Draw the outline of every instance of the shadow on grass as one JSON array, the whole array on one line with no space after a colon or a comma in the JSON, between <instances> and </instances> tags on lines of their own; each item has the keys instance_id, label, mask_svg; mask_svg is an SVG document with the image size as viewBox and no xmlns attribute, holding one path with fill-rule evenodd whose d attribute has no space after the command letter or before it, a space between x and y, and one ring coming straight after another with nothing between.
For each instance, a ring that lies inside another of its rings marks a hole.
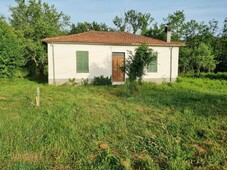
<instances>
[{"instance_id":1,"label":"shadow on grass","mask_svg":"<svg viewBox=\"0 0 227 170\"><path fill-rule=\"evenodd\" d=\"M161 109L165 108L171 110L170 112L174 112L179 111L183 113L185 110L189 110L199 115L214 115L218 114L223 115L227 115L227 94L217 94L207 93L199 91L189 89L175 86L163 85L145 84L140 87L139 91L129 97L125 97L124 94L119 91L115 91L115 95L122 97L126 100L131 99L128 101L138 104L157 107L157 108ZM119 89L122 90L124 88Z\"/></svg>"},{"instance_id":2,"label":"shadow on grass","mask_svg":"<svg viewBox=\"0 0 227 170\"><path fill-rule=\"evenodd\" d=\"M168 93L161 93L163 94L158 97L159 104L166 106L172 106L176 109L182 112L186 109L192 110L194 112L199 114L206 115L213 114L211 115L218 114L226 114L227 109L226 106L227 99L226 96L222 95L217 95L204 93L196 91L190 92L192 91L179 90Z\"/></svg>"},{"instance_id":3,"label":"shadow on grass","mask_svg":"<svg viewBox=\"0 0 227 170\"><path fill-rule=\"evenodd\" d=\"M48 77L46 76L28 76L24 78L34 82L41 84L47 84L48 82Z\"/></svg>"}]
</instances>

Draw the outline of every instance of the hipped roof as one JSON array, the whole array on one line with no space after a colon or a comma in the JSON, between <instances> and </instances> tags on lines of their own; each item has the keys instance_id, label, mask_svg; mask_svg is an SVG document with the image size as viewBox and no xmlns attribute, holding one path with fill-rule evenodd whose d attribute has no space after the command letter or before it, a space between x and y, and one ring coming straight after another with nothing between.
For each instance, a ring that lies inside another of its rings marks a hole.
<instances>
[{"instance_id":1,"label":"hipped roof","mask_svg":"<svg viewBox=\"0 0 227 170\"><path fill-rule=\"evenodd\" d=\"M145 43L151 46L160 46L173 47L177 47L184 46L184 43L178 42L168 42L152 38L134 34L123 32L114 32L94 31L91 31L87 32L76 34L71 35L48 38L43 39L42 41L48 43L75 43L79 44L80 43L99 44L103 44L122 45L138 45L142 43Z\"/></svg>"}]
</instances>

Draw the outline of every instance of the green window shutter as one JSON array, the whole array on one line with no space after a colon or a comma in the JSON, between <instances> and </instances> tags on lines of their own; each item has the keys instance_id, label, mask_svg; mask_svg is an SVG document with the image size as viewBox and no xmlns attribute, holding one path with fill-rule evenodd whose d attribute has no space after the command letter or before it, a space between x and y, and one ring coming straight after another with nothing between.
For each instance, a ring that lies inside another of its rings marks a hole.
<instances>
[{"instance_id":1,"label":"green window shutter","mask_svg":"<svg viewBox=\"0 0 227 170\"><path fill-rule=\"evenodd\" d=\"M77 73L88 73L89 71L89 60L88 51L77 51L76 54L76 67Z\"/></svg>"},{"instance_id":2,"label":"green window shutter","mask_svg":"<svg viewBox=\"0 0 227 170\"><path fill-rule=\"evenodd\" d=\"M157 72L157 57L148 65L147 70L147 72Z\"/></svg>"}]
</instances>

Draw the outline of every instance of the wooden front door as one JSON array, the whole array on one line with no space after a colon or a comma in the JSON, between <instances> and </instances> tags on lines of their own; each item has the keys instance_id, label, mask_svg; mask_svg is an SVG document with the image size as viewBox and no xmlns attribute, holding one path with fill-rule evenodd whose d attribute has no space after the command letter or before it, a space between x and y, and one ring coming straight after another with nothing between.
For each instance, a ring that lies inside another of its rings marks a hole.
<instances>
[{"instance_id":1,"label":"wooden front door","mask_svg":"<svg viewBox=\"0 0 227 170\"><path fill-rule=\"evenodd\" d=\"M125 60L124 53L113 53L112 58L112 82L124 82L125 80L125 74L126 73L122 72L121 67L123 67L125 62Z\"/></svg>"}]
</instances>

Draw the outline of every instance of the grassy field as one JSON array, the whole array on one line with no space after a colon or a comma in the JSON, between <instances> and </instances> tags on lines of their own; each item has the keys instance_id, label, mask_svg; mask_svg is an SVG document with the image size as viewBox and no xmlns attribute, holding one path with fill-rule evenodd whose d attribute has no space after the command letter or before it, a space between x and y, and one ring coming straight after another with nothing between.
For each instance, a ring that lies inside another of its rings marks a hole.
<instances>
[{"instance_id":1,"label":"grassy field","mask_svg":"<svg viewBox=\"0 0 227 170\"><path fill-rule=\"evenodd\" d=\"M109 87L87 86L74 87L70 86L51 86L40 84L27 80L0 80L0 169L227 169L227 81L223 80L196 79L190 78L180 78L178 82L171 85L167 84L158 85L150 83L144 83L134 95L128 95L126 86ZM41 88L41 107L35 107L35 92L37 86Z\"/></svg>"}]
</instances>

